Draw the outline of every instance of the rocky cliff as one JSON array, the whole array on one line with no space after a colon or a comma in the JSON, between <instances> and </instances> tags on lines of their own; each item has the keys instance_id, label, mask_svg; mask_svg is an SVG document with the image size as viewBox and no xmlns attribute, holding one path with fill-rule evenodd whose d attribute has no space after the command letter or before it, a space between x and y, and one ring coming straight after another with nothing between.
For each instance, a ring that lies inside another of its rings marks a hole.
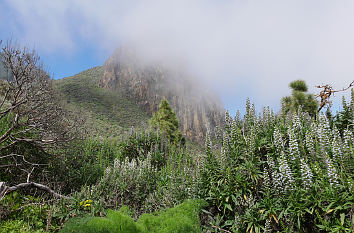
<instances>
[{"instance_id":1,"label":"rocky cliff","mask_svg":"<svg viewBox=\"0 0 354 233\"><path fill-rule=\"evenodd\" d=\"M187 137L201 142L208 131L213 131L217 125L221 125L224 118L224 109L219 99L199 83L189 76L179 71L168 69L165 66L142 62L136 55L135 50L121 49L116 50L112 56L104 63L104 73L99 83L101 87L119 92L125 95L136 102L141 107L150 114L156 111L162 98L166 98L176 113L179 120L181 131Z\"/></svg>"}]
</instances>

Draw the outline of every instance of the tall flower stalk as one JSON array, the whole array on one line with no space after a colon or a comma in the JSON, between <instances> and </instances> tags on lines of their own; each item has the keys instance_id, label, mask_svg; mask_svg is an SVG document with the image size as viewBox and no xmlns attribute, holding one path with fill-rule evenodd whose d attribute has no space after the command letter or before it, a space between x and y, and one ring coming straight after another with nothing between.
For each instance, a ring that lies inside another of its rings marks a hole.
<instances>
[{"instance_id":1,"label":"tall flower stalk","mask_svg":"<svg viewBox=\"0 0 354 233\"><path fill-rule=\"evenodd\" d=\"M313 175L311 170L309 166L305 162L303 158L302 157L300 161L301 165L301 169L302 181L303 185L306 190L310 188L312 184L312 179Z\"/></svg>"}]
</instances>

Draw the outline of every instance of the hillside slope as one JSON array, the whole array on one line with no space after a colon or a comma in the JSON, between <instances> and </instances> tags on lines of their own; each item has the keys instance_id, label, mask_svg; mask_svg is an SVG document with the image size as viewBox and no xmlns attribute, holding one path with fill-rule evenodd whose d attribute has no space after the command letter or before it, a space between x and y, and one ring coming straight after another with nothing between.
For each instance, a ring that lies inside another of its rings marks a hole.
<instances>
[{"instance_id":1,"label":"hillside slope","mask_svg":"<svg viewBox=\"0 0 354 233\"><path fill-rule=\"evenodd\" d=\"M55 81L58 88L69 110L74 112L80 118L84 121L83 127L89 135L104 136L118 136L132 127L140 127L147 121L150 116L143 111L139 106L127 98L116 92L109 91L99 87L98 82L103 74L103 68L98 66L79 73L73 76L61 79Z\"/></svg>"}]
</instances>

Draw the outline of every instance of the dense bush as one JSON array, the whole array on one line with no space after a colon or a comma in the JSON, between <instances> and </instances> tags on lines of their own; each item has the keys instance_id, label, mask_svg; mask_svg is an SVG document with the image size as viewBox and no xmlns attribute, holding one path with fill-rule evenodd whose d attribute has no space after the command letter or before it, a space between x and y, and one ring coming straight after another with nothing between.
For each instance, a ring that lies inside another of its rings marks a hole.
<instances>
[{"instance_id":1,"label":"dense bush","mask_svg":"<svg viewBox=\"0 0 354 233\"><path fill-rule=\"evenodd\" d=\"M105 168L119 155L119 143L115 141L111 140L85 139L87 140L75 140L71 142L64 148L53 152L56 156L52 156L52 160L47 169L48 171L48 175L57 185L61 192L68 194L72 192L80 190L82 186L93 185L103 176ZM57 171L61 171L58 174Z\"/></svg>"},{"instance_id":2,"label":"dense bush","mask_svg":"<svg viewBox=\"0 0 354 233\"><path fill-rule=\"evenodd\" d=\"M58 156L52 156L52 160L48 169L50 174L56 174L52 180L55 180L63 193L69 193L80 190L82 186L90 186L95 184L101 179L104 174L105 169L113 164L115 160L123 162L126 160L144 160L149 153L153 167L159 167L164 165L169 152L168 144L163 142L164 141L157 132L142 132L138 133L132 131L126 138L116 139L94 139L76 140L67 145L67 147L54 152ZM59 170L62 171L58 174L55 172Z\"/></svg>"},{"instance_id":3,"label":"dense bush","mask_svg":"<svg viewBox=\"0 0 354 233\"><path fill-rule=\"evenodd\" d=\"M77 193L79 199L89 199L101 201L103 206L107 208L117 208L124 204L129 206L132 210L135 218L146 211L150 212L167 207L172 207L186 199L196 197L198 177L199 173L190 155L182 148L171 147L164 158L164 166L158 166L151 156L159 150L155 147L150 151L140 152L139 158L132 158L126 157L122 162L119 157L115 159L113 164L107 167L101 179L94 185L84 187L81 192Z\"/></svg>"},{"instance_id":4,"label":"dense bush","mask_svg":"<svg viewBox=\"0 0 354 233\"><path fill-rule=\"evenodd\" d=\"M65 233L73 232L78 233L90 233L88 232L96 233L103 232L126 233L130 232L135 233L143 232L150 233L168 233L172 232L189 233L187 232L194 233L201 232L201 228L199 218L200 209L205 206L205 202L197 200L189 200L173 208L162 211L158 213L142 215L136 223L131 217L129 209L124 206L118 211L109 211L105 218L100 217L88 218L78 218L70 220L60 232Z\"/></svg>"},{"instance_id":5,"label":"dense bush","mask_svg":"<svg viewBox=\"0 0 354 233\"><path fill-rule=\"evenodd\" d=\"M334 119L334 123L338 129L342 136L344 131L345 130L349 130L353 132L354 130L354 121L353 117L354 111L354 89L351 89L351 100L350 104L347 104L345 99L344 96L342 102L343 110L338 113L335 117Z\"/></svg>"},{"instance_id":6,"label":"dense bush","mask_svg":"<svg viewBox=\"0 0 354 233\"><path fill-rule=\"evenodd\" d=\"M204 168L202 172L202 198L208 201L210 205L210 225L214 225L213 229L218 233L220 228L234 232L274 232L278 231L287 232L351 232L353 217L352 209L353 203L353 134L352 130L344 129L342 137L336 127L330 128L327 118L323 115L314 120L306 113L299 112L286 116L277 116L268 109L264 109L262 116L258 117L254 109L248 106L244 120L232 119L227 113L226 118L227 123L219 153L215 153L209 139L207 142L207 155Z\"/></svg>"},{"instance_id":7,"label":"dense bush","mask_svg":"<svg viewBox=\"0 0 354 233\"><path fill-rule=\"evenodd\" d=\"M130 136L126 139L121 141L118 146L119 148L119 153L117 157L120 161L136 159L144 160L148 154L151 156L152 163L154 166L159 168L164 165L168 156L169 150L170 152L169 144L168 140L163 138L159 131L148 131L146 132L142 131L140 132L132 132Z\"/></svg>"},{"instance_id":8,"label":"dense bush","mask_svg":"<svg viewBox=\"0 0 354 233\"><path fill-rule=\"evenodd\" d=\"M55 219L52 219L51 212L52 214L52 207L47 203L43 203L42 198L36 197L29 195L25 195L17 192L13 192L5 197L1 202L0 209L0 218L1 222L0 227L0 232L9 232L16 233L14 232L23 233L53 231L60 229Z\"/></svg>"}]
</instances>

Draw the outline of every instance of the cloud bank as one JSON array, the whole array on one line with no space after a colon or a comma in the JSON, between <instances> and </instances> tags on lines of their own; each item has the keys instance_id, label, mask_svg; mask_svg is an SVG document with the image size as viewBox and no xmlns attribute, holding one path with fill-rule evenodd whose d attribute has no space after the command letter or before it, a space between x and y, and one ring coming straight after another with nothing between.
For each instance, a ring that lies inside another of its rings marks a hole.
<instances>
[{"instance_id":1,"label":"cloud bank","mask_svg":"<svg viewBox=\"0 0 354 233\"><path fill-rule=\"evenodd\" d=\"M267 1L223 0L125 0L103 0L99 1L89 0L62 0L58 1L36 0L5 0L0 6L0 25L9 27L13 32L13 36L28 43L32 43L41 50L50 53L63 52L72 53L80 43L90 43L103 51L111 50L122 44L134 44L147 59L186 64L196 77L200 78L218 91L227 106L238 108L234 103L244 102L248 96L260 106L279 107L280 98L289 94L288 83L296 79L306 80L311 92L318 92L314 86L320 84L330 84L339 89L349 84L354 78L354 1L348 0L334 1L330 0L271 0ZM338 94L336 104L341 98Z\"/></svg>"}]
</instances>

